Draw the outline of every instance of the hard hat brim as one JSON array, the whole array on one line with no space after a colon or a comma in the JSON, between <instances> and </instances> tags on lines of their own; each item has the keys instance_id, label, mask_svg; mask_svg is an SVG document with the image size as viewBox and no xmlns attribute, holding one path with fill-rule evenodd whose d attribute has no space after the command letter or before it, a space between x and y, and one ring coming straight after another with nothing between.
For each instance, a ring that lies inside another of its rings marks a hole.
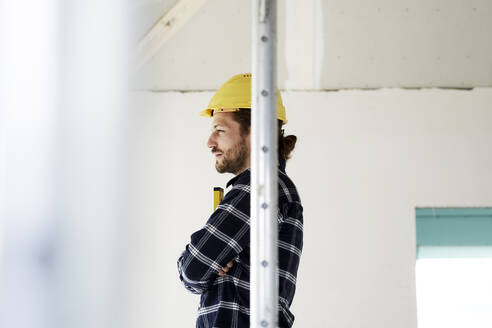
<instances>
[{"instance_id":1,"label":"hard hat brim","mask_svg":"<svg viewBox=\"0 0 492 328\"><path fill-rule=\"evenodd\" d=\"M227 108L213 109L209 108L199 112L199 115L205 117L212 117L214 112L236 112L242 110L239 108ZM281 121L284 126L287 122L287 120L286 119L282 119L279 117L276 118Z\"/></svg>"},{"instance_id":2,"label":"hard hat brim","mask_svg":"<svg viewBox=\"0 0 492 328\"><path fill-rule=\"evenodd\" d=\"M215 109L209 108L204 110L199 113L201 116L210 117L214 116L213 115L213 112L235 112L240 111L240 108L225 108Z\"/></svg>"}]
</instances>

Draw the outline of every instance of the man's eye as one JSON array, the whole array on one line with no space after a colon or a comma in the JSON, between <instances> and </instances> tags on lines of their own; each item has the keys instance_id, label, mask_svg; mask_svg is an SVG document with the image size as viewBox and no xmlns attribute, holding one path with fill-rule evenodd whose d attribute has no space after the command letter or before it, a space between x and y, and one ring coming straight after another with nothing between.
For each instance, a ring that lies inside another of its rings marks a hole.
<instances>
[{"instance_id":1,"label":"man's eye","mask_svg":"<svg viewBox=\"0 0 492 328\"><path fill-rule=\"evenodd\" d=\"M215 130L219 133L226 132L224 130Z\"/></svg>"}]
</instances>

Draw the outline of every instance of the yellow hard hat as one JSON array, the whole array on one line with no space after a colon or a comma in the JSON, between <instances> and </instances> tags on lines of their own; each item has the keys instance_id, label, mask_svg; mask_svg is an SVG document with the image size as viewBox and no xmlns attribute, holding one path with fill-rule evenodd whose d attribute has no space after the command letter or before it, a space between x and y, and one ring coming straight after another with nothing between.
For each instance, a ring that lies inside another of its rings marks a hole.
<instances>
[{"instance_id":1,"label":"yellow hard hat","mask_svg":"<svg viewBox=\"0 0 492 328\"><path fill-rule=\"evenodd\" d=\"M237 111L241 108L251 108L251 74L247 73L235 75L231 78L220 87L214 95L209 103L208 108L200 112L200 115L211 117L214 111L217 112L232 112ZM277 89L277 118L282 121L283 124L287 123L285 110L280 93Z\"/></svg>"}]
</instances>

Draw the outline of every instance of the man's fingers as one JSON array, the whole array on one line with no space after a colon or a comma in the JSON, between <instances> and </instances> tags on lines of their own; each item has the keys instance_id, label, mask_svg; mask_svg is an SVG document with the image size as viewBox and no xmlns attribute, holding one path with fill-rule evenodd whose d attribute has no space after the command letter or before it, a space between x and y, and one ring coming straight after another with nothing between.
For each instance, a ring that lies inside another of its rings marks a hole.
<instances>
[{"instance_id":1,"label":"man's fingers","mask_svg":"<svg viewBox=\"0 0 492 328\"><path fill-rule=\"evenodd\" d=\"M223 276L226 275L226 274L233 265L233 261L229 261L231 262L228 262L224 268L220 270L218 274L219 276Z\"/></svg>"}]
</instances>

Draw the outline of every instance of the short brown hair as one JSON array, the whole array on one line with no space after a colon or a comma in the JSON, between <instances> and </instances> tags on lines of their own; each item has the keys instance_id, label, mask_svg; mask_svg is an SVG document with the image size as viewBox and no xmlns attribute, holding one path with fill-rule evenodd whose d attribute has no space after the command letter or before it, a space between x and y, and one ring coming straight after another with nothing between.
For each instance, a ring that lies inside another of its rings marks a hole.
<instances>
[{"instance_id":1,"label":"short brown hair","mask_svg":"<svg viewBox=\"0 0 492 328\"><path fill-rule=\"evenodd\" d=\"M284 130L280 128L282 127L282 121L278 120L278 148L279 156L286 160L287 160L291 157L291 153L294 149L297 141L297 136L293 135L284 136ZM234 116L234 120L240 124L241 132L243 136L248 134L250 132L251 122L251 110L248 108L241 108L239 111L233 112Z\"/></svg>"}]
</instances>

